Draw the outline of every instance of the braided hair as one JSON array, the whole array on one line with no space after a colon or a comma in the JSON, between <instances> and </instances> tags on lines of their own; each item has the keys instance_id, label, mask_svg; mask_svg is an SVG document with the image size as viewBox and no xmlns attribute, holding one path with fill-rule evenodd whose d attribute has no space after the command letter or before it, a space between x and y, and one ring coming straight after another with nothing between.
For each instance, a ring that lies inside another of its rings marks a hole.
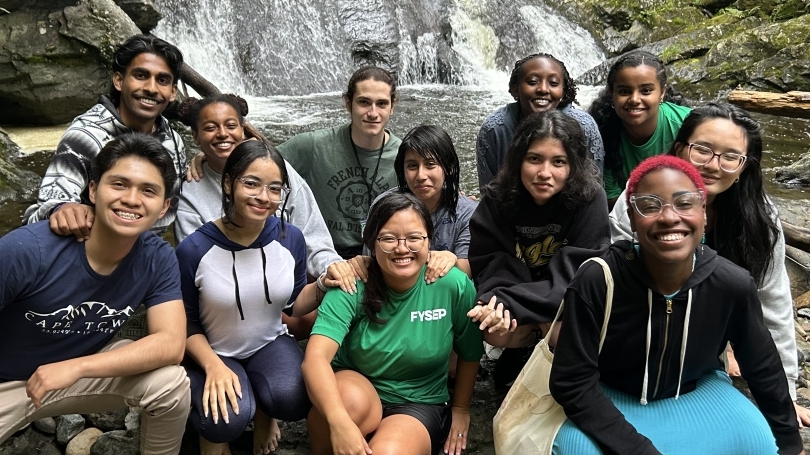
<instances>
[{"instance_id":1,"label":"braided hair","mask_svg":"<svg viewBox=\"0 0 810 455\"><path fill-rule=\"evenodd\" d=\"M543 58L551 60L560 66L563 77L563 96L558 106L559 110L573 103L577 103L576 98L578 88L575 81L570 75L564 63L550 54L546 53L536 53L516 61L511 73L509 83L509 91L511 95L517 88L524 65L529 61L538 58Z\"/></svg>"}]
</instances>

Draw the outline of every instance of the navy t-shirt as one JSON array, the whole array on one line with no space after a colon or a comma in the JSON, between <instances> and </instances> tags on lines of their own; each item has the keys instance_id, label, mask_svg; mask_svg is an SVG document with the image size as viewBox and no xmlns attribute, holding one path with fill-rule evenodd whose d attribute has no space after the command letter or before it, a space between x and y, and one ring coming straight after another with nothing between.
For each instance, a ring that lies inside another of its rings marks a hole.
<instances>
[{"instance_id":1,"label":"navy t-shirt","mask_svg":"<svg viewBox=\"0 0 810 455\"><path fill-rule=\"evenodd\" d=\"M84 243L77 242L73 236L58 236L52 232L47 220L17 229L0 238L0 345L0 382L12 380L27 380L39 366L95 353L111 340L117 331L142 302L147 307L182 298L178 265L172 248L167 242L148 232L141 235L130 252L110 275L103 276L95 272L88 263Z\"/></svg>"}]
</instances>

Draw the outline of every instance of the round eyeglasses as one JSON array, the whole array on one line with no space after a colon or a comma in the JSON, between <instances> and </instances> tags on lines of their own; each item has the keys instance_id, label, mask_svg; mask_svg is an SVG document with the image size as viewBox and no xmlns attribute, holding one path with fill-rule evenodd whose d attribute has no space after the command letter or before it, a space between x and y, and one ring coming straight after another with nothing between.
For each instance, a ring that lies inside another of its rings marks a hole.
<instances>
[{"instance_id":1,"label":"round eyeglasses","mask_svg":"<svg viewBox=\"0 0 810 455\"><path fill-rule=\"evenodd\" d=\"M270 202L282 202L290 190L286 186L275 183L264 185L258 180L246 177L244 178L236 178L242 184L244 193L249 197L258 197L265 188L268 193Z\"/></svg>"},{"instance_id":2,"label":"round eyeglasses","mask_svg":"<svg viewBox=\"0 0 810 455\"><path fill-rule=\"evenodd\" d=\"M687 216L697 215L702 212L704 196L701 190L697 192L686 192L677 194L668 204L659 196L651 194L634 194L630 196L630 203L635 209L638 214L644 217L652 217L660 215L663 211L665 206L670 206L677 214Z\"/></svg>"},{"instance_id":3,"label":"round eyeglasses","mask_svg":"<svg viewBox=\"0 0 810 455\"><path fill-rule=\"evenodd\" d=\"M717 156L720 169L726 172L736 172L745 162L747 158L745 155L734 153L715 153L711 148L701 145L693 143L689 143L689 157L693 164L700 166L704 166L710 163Z\"/></svg>"},{"instance_id":4,"label":"round eyeglasses","mask_svg":"<svg viewBox=\"0 0 810 455\"><path fill-rule=\"evenodd\" d=\"M382 236L376 239L380 246L381 250L385 253L392 253L399 245L402 240L405 246L410 252L417 253L424 247L427 236L417 235L410 235L405 238L397 238L393 236Z\"/></svg>"}]
</instances>

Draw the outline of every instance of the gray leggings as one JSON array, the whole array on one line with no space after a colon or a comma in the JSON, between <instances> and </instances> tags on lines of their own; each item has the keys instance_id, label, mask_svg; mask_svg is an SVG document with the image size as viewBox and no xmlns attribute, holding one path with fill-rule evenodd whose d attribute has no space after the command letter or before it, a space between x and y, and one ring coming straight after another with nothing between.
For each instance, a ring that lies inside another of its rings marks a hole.
<instances>
[{"instance_id":1,"label":"gray leggings","mask_svg":"<svg viewBox=\"0 0 810 455\"><path fill-rule=\"evenodd\" d=\"M237 400L241 414L235 415L230 403L226 404L230 422L226 425L220 416L218 424L214 424L211 412L206 418L202 411L202 397L205 384L205 371L188 357L184 363L191 385L192 408L189 417L191 424L202 437L214 443L230 442L238 438L253 418L257 405L267 416L286 421L297 421L306 417L311 407L301 372L303 354L294 339L287 335L282 335L246 359L220 358L238 377L242 390L242 398Z\"/></svg>"}]
</instances>

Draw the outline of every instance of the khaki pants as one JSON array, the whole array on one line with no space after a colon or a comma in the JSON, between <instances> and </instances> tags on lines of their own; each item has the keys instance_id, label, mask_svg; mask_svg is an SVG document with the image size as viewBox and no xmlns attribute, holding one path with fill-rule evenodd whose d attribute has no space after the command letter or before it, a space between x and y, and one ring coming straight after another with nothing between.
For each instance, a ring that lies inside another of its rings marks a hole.
<instances>
[{"instance_id":1,"label":"khaki pants","mask_svg":"<svg viewBox=\"0 0 810 455\"><path fill-rule=\"evenodd\" d=\"M132 376L109 378L82 378L69 388L49 392L42 399L43 406L36 410L33 403L26 395L26 381L13 381L0 383L0 444L28 423L47 417L68 414L85 414L113 410L128 406L141 406L140 449L142 455L174 455L179 452L190 406L189 381L183 368L173 365ZM131 340L116 340L104 347L101 351L113 350L132 342Z\"/></svg>"}]
</instances>

